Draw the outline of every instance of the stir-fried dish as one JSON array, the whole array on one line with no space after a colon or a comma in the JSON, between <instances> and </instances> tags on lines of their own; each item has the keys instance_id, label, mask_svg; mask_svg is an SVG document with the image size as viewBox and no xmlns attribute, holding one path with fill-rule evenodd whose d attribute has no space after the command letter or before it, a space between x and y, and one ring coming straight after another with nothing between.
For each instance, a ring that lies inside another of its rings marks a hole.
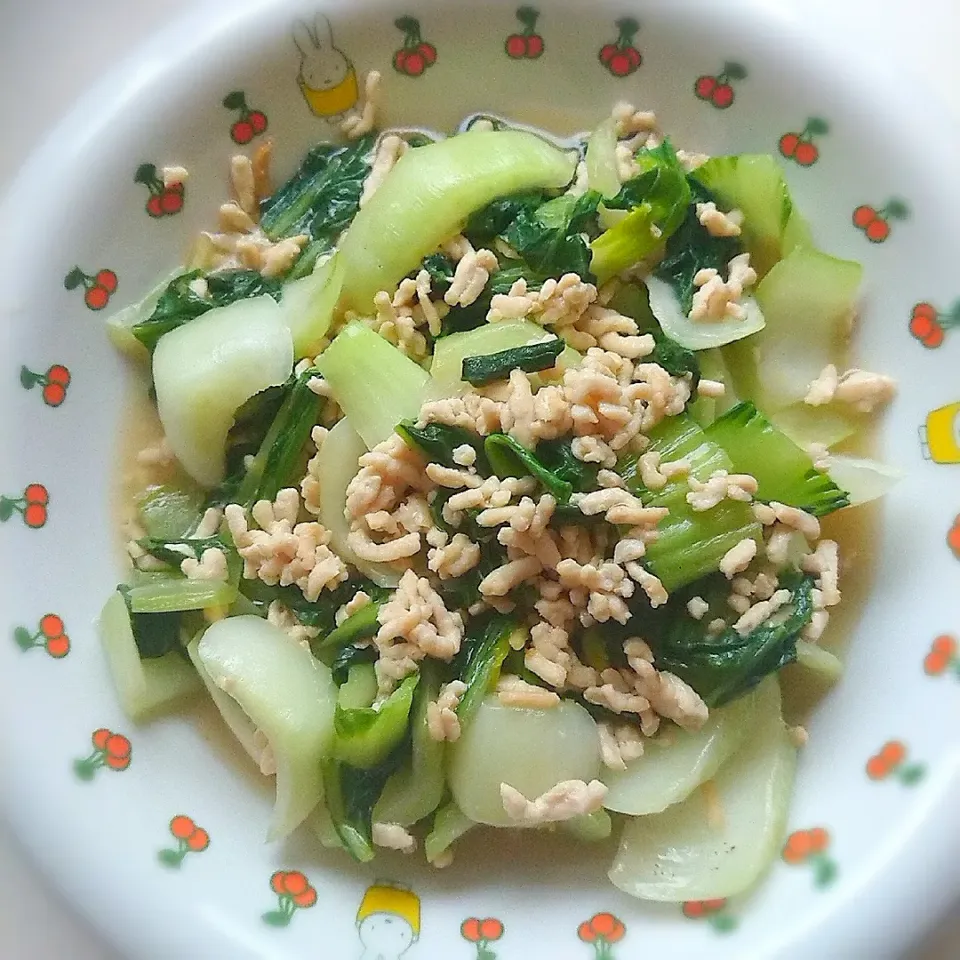
<instances>
[{"instance_id":1,"label":"stir-fried dish","mask_svg":"<svg viewBox=\"0 0 960 960\"><path fill-rule=\"evenodd\" d=\"M380 848L424 852L437 867L450 863L457 839L474 827L563 829L588 842L621 836L609 877L629 894L666 901L727 897L752 885L780 848L803 728L783 721L780 684L835 681L843 669L830 639L846 548L821 530L821 519L882 495L895 474L880 464L843 453L895 391L892 379L847 364L862 268L819 251L771 156L703 156L675 149L652 115L621 103L593 133L564 141L496 118L472 117L452 136L376 128L373 103L349 125L347 142L316 145L284 184L270 185L270 143L231 160L232 199L219 207L219 227L198 237L187 264L108 324L113 341L147 370L163 439L141 450L123 536L133 569L103 610L102 639L124 709L138 720L204 689L262 774L277 780L272 840L307 822L326 844L365 862Z\"/></svg>"}]
</instances>

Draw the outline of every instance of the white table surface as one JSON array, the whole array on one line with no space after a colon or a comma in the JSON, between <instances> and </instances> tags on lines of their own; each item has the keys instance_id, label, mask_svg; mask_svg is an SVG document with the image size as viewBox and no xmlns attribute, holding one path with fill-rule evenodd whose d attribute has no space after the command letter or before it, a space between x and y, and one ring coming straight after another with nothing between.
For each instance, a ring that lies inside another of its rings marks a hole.
<instances>
[{"instance_id":1,"label":"white table surface","mask_svg":"<svg viewBox=\"0 0 960 960\"><path fill-rule=\"evenodd\" d=\"M130 48L155 29L200 2L231 2L227 0L21 0L0 0L0 90L4 91L5 128L0 146L0 184L7 183L51 125L69 111L75 98ZM823 16L826 25L838 9L862 11L864 37L891 51L889 65L901 78L926 86L928 95L942 99L960 125L960 0L765 0L769 5L798 5L807 16ZM4 825L0 822L0 956L5 960L119 960L119 955L99 938L53 893L23 855ZM960 916L952 918L912 953L911 960L958 960L960 956ZM827 958L831 960L865 960L869 958Z\"/></svg>"}]
</instances>

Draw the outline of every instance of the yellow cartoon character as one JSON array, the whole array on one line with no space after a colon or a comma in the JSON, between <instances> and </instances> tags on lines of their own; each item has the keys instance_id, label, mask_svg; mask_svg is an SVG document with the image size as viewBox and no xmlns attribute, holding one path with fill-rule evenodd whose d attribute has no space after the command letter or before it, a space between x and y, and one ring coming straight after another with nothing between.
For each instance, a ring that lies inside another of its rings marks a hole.
<instances>
[{"instance_id":1,"label":"yellow cartoon character","mask_svg":"<svg viewBox=\"0 0 960 960\"><path fill-rule=\"evenodd\" d=\"M416 894L406 888L380 881L366 890L359 908L356 920L360 940L365 950L359 960L399 960L419 937L420 929L420 901Z\"/></svg>"},{"instance_id":2,"label":"yellow cartoon character","mask_svg":"<svg viewBox=\"0 0 960 960\"><path fill-rule=\"evenodd\" d=\"M928 415L925 425L920 427L920 442L924 457L938 464L960 464L960 400L933 411Z\"/></svg>"},{"instance_id":3,"label":"yellow cartoon character","mask_svg":"<svg viewBox=\"0 0 960 960\"><path fill-rule=\"evenodd\" d=\"M353 65L342 51L335 46L330 20L320 14L316 15L313 28L303 21L298 21L293 27L293 38L301 56L298 84L311 111L318 117L329 118L345 114L355 106L359 98L357 74Z\"/></svg>"}]
</instances>

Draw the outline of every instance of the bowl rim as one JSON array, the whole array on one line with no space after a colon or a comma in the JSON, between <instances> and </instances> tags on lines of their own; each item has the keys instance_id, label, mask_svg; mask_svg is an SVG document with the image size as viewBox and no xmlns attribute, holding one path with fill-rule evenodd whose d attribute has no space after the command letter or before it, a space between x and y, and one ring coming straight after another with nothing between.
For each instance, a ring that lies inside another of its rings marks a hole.
<instances>
[{"instance_id":1,"label":"bowl rim","mask_svg":"<svg viewBox=\"0 0 960 960\"><path fill-rule=\"evenodd\" d=\"M806 960L818 946L825 955L844 948L851 957L863 945L862 928L866 923L863 900L876 903L872 916L874 940L892 953L910 947L960 896L960 827L945 835L938 823L953 823L954 804L949 793L960 784L960 744L943 764L922 811L913 810L918 822L908 850L890 844L863 882L847 891L842 910L835 901L810 913L809 931L801 943L775 945L765 956ZM277 13L305 7L302 0L242 0L228 8L198 7L162 27L101 76L31 152L0 200L0 252L14 250L13 225L21 222L20 207L29 207L40 222L52 215L44 171L59 168L83 154L116 117L125 115L131 104L149 96L159 80L202 50L224 43L225 38ZM727 0L729 6L758 14L768 22L812 40L811 57L835 69L841 58L847 65L844 87L848 95L867 100L869 90L882 89L887 109L899 112L898 126L927 143L928 162L946 176L954 140L945 134L956 126L941 104L913 96L914 82L891 83L879 54L846 46L840 33L826 38L784 9L775 9L763 0ZM66 882L38 839L16 830L16 840L42 868L46 878L73 907L79 907L88 921L121 948L131 943L99 920L93 895L79 897L77 885ZM317 0L309 6L350 15L350 11L397 8L396 0ZM15 782L6 780L0 787L0 810L15 827ZM671 16L668 0L655 0L647 16ZM577 7L577 0L540 0L540 7ZM683 0L675 6L694 10L710 0ZM909 890L917 891L897 912L889 908ZM477 0L478 5L513 6L512 0ZM455 6L458 0L424 0L435 7ZM0 748L5 749L7 724L0 727ZM0 310L8 307L7 294L0 292ZM933 875L945 881L931 889Z\"/></svg>"}]
</instances>

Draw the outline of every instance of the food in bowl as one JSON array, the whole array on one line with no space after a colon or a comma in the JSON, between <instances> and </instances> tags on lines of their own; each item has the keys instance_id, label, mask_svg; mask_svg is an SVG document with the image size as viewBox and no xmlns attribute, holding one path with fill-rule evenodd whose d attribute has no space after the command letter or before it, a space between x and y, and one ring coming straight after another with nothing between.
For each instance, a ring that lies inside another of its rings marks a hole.
<instances>
[{"instance_id":1,"label":"food in bowl","mask_svg":"<svg viewBox=\"0 0 960 960\"><path fill-rule=\"evenodd\" d=\"M881 496L896 476L881 464L841 452L895 393L891 378L849 367L846 356L862 269L817 250L774 159L764 156L708 157L675 149L652 115L622 103L590 134L565 140L494 117L471 116L454 135L376 128L375 74L364 109L344 123L347 142L317 145L285 184L269 185L270 144L231 160L232 200L219 208L219 231L201 233L185 266L108 324L112 339L149 371L158 439L140 450L123 533L133 570L104 608L101 636L125 710L139 720L204 688L263 775L277 778L272 840L308 821L324 842L367 862L379 847L413 851L421 841L431 864L449 864L456 839L475 827L560 828L590 842L621 832L610 879L635 897L679 901L728 897L753 885L780 848L803 726L785 724L780 687L829 686L843 665L821 642L837 605L844 544L828 532L830 516Z\"/></svg>"}]
</instances>

